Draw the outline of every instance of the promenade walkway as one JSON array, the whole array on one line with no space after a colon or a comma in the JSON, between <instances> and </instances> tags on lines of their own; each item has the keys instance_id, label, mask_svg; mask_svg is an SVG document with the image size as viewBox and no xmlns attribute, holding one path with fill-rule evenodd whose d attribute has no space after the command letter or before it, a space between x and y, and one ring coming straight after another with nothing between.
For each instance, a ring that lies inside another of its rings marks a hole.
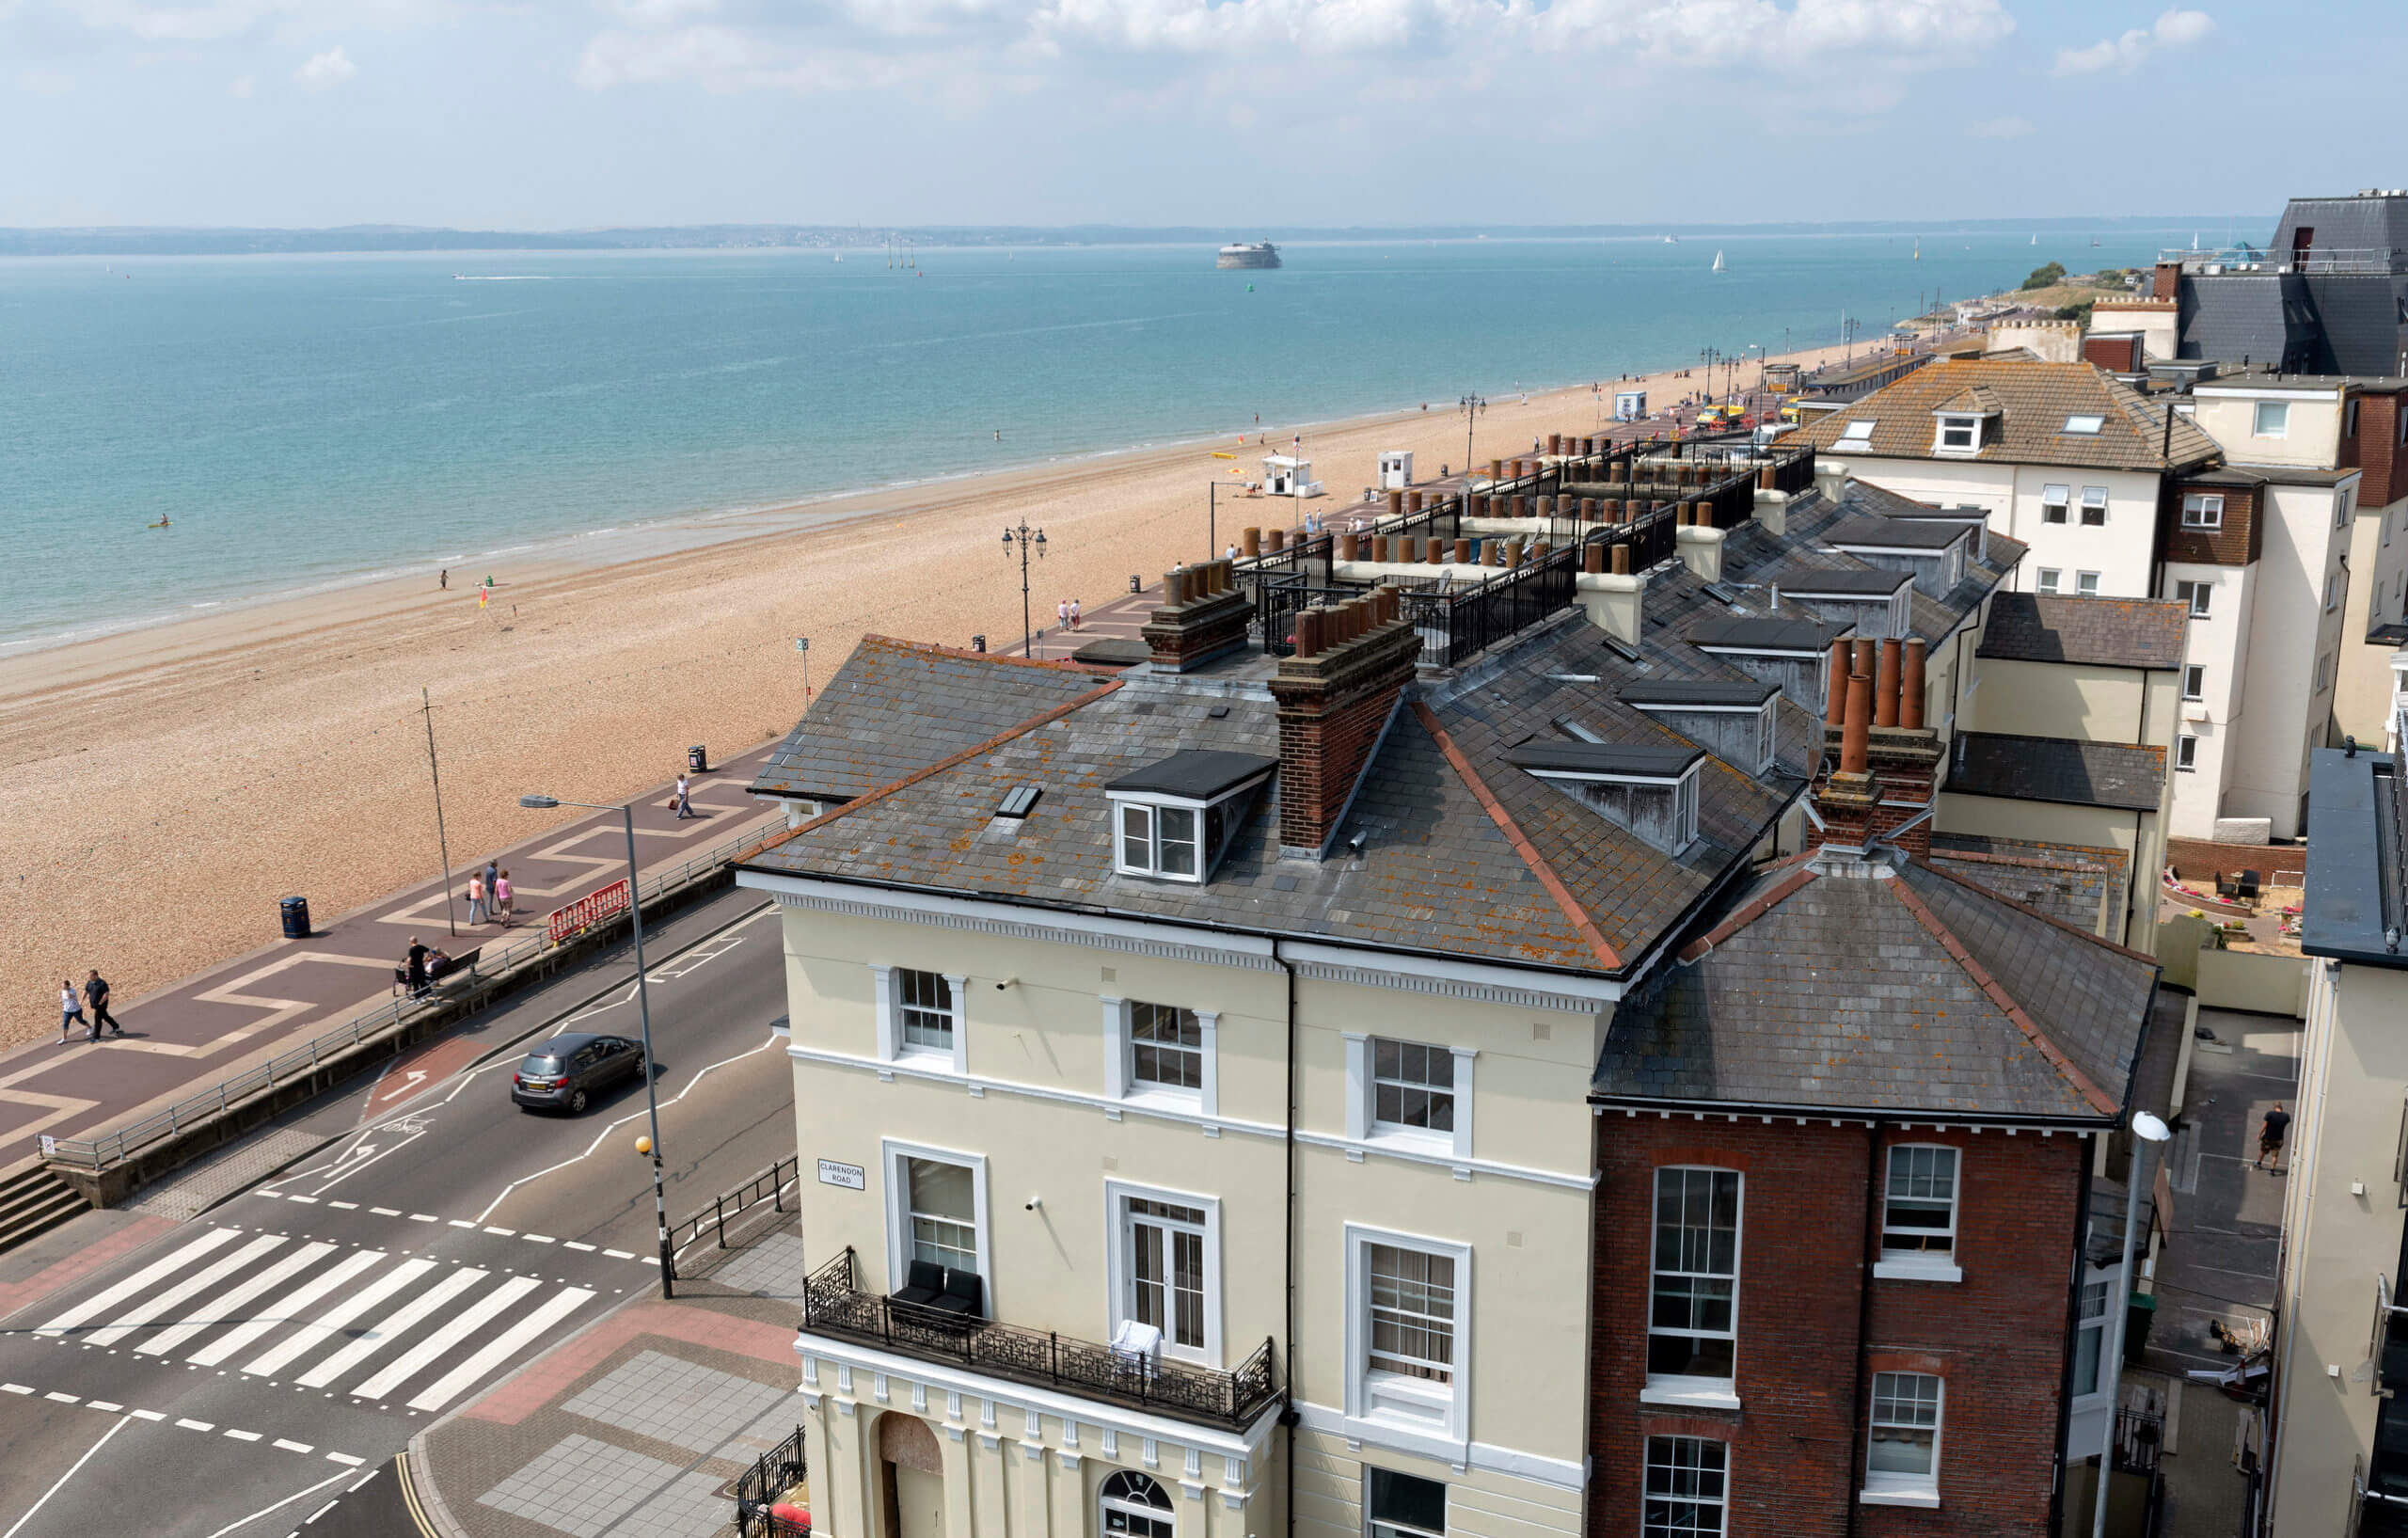
<instances>
[{"instance_id":1,"label":"promenade walkway","mask_svg":"<svg viewBox=\"0 0 2408 1538\"><path fill-rule=\"evenodd\" d=\"M40 1136L81 1137L140 1110L194 1093L272 1054L306 1040L391 997L393 975L414 936L454 955L541 932L551 911L624 878L626 860L622 818L614 809L552 828L491 855L512 873L516 914L510 922L467 925L466 882L487 856L484 850L452 873L449 920L444 883L425 882L317 928L308 939L277 942L112 1008L127 1034L95 1043L47 1037L0 1055L0 1171L37 1157ZM716 845L779 818L744 793L771 744L761 744L692 778L689 819L677 820L666 803L671 786L656 786L634 801L638 860L644 872L678 865ZM259 915L263 930L278 917L271 908Z\"/></svg>"}]
</instances>

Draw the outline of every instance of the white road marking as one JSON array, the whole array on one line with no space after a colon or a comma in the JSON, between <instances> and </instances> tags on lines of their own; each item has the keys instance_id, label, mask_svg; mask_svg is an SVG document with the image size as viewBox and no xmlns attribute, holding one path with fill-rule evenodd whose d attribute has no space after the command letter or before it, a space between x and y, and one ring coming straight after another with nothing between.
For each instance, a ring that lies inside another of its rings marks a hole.
<instances>
[{"instance_id":1,"label":"white road marking","mask_svg":"<svg viewBox=\"0 0 2408 1538\"><path fill-rule=\"evenodd\" d=\"M327 1205L336 1210L354 1211L357 1210L359 1204L340 1200L329 1200Z\"/></svg>"},{"instance_id":2,"label":"white road marking","mask_svg":"<svg viewBox=\"0 0 2408 1538\"><path fill-rule=\"evenodd\" d=\"M290 1202L308 1204L314 1204L319 1200L316 1197L298 1194L291 1194L284 1198Z\"/></svg>"},{"instance_id":3,"label":"white road marking","mask_svg":"<svg viewBox=\"0 0 2408 1538\"><path fill-rule=\"evenodd\" d=\"M12 1383L0 1383L0 1392L6 1392L24 1396L30 1396L34 1391L30 1387Z\"/></svg>"},{"instance_id":4,"label":"white road marking","mask_svg":"<svg viewBox=\"0 0 2408 1538\"><path fill-rule=\"evenodd\" d=\"M386 1252L362 1250L270 1304L266 1316L244 1324L187 1358L195 1364L213 1367L223 1363L274 1329L292 1321L301 1309L386 1260Z\"/></svg>"},{"instance_id":5,"label":"white road marking","mask_svg":"<svg viewBox=\"0 0 2408 1538\"><path fill-rule=\"evenodd\" d=\"M457 1229L473 1229L478 1226L476 1221L462 1219L448 1220L448 1226Z\"/></svg>"},{"instance_id":6,"label":"white road marking","mask_svg":"<svg viewBox=\"0 0 2408 1538\"><path fill-rule=\"evenodd\" d=\"M87 1402L87 1407L103 1413L121 1413L124 1407L119 1403L94 1399Z\"/></svg>"},{"instance_id":7,"label":"white road marking","mask_svg":"<svg viewBox=\"0 0 2408 1538\"><path fill-rule=\"evenodd\" d=\"M215 1261L198 1274L155 1297L134 1316L91 1333L84 1339L90 1344L113 1345L129 1335L154 1324L172 1323L174 1311L191 1298L286 1243L279 1235L260 1235L235 1253Z\"/></svg>"},{"instance_id":8,"label":"white road marking","mask_svg":"<svg viewBox=\"0 0 2408 1538\"><path fill-rule=\"evenodd\" d=\"M284 1507L298 1501L344 1479L347 1475L339 1473L310 1485L259 1511L240 1518L210 1534L207 1538L223 1538ZM9 1535L0 1535L0 1538L9 1538Z\"/></svg>"},{"instance_id":9,"label":"white road marking","mask_svg":"<svg viewBox=\"0 0 2408 1538\"><path fill-rule=\"evenodd\" d=\"M415 1092L428 1076L427 1070L407 1070L405 1083L372 1097L371 1102L379 1103L405 1096Z\"/></svg>"},{"instance_id":10,"label":"white road marking","mask_svg":"<svg viewBox=\"0 0 2408 1538\"><path fill-rule=\"evenodd\" d=\"M261 1434L240 1429L229 1428L223 1433L227 1437L246 1442L257 1442L262 1439Z\"/></svg>"},{"instance_id":11,"label":"white road marking","mask_svg":"<svg viewBox=\"0 0 2408 1538\"><path fill-rule=\"evenodd\" d=\"M332 1340L338 1330L394 1292L436 1266L433 1261L418 1260L407 1261L382 1276L358 1293L353 1294L312 1324L304 1326L273 1350L241 1369L246 1374L272 1377L294 1359Z\"/></svg>"},{"instance_id":12,"label":"white road marking","mask_svg":"<svg viewBox=\"0 0 2408 1538\"><path fill-rule=\"evenodd\" d=\"M0 1538L14 1538L34 1517L44 1505L116 1435L131 1422L128 1419L119 1419L17 1520Z\"/></svg>"},{"instance_id":13,"label":"white road marking","mask_svg":"<svg viewBox=\"0 0 2408 1538\"><path fill-rule=\"evenodd\" d=\"M204 1433L216 1430L215 1424L196 1419L180 1418L175 1423L180 1428Z\"/></svg>"},{"instance_id":14,"label":"white road marking","mask_svg":"<svg viewBox=\"0 0 2408 1538\"><path fill-rule=\"evenodd\" d=\"M336 1462L349 1467L356 1467L362 1465L365 1460L359 1457L339 1452L330 1452L325 1455L328 1461Z\"/></svg>"},{"instance_id":15,"label":"white road marking","mask_svg":"<svg viewBox=\"0 0 2408 1538\"><path fill-rule=\"evenodd\" d=\"M44 1398L49 1401L70 1404L74 1404L80 1403L80 1397L56 1391L52 1391L45 1394Z\"/></svg>"},{"instance_id":16,"label":"white road marking","mask_svg":"<svg viewBox=\"0 0 2408 1538\"><path fill-rule=\"evenodd\" d=\"M530 1242L541 1244L551 1244L556 1242L552 1236L530 1233L519 1236Z\"/></svg>"},{"instance_id":17,"label":"white road marking","mask_svg":"<svg viewBox=\"0 0 2408 1538\"><path fill-rule=\"evenodd\" d=\"M239 1229L215 1227L197 1239L36 1329L36 1335L56 1335L96 1317L235 1238Z\"/></svg>"},{"instance_id":18,"label":"white road marking","mask_svg":"<svg viewBox=\"0 0 2408 1538\"><path fill-rule=\"evenodd\" d=\"M511 1181L476 1218L481 1223L489 1217L518 1187L576 1164L593 1155L618 1128L647 1116L649 1111L640 1108L603 1126L583 1152ZM663 1110L679 1103L707 1074L767 1050L783 1050L783 1039L773 1033L761 1045L700 1067L678 1094L659 1102Z\"/></svg>"},{"instance_id":19,"label":"white road marking","mask_svg":"<svg viewBox=\"0 0 2408 1538\"><path fill-rule=\"evenodd\" d=\"M369 1209L373 1215L389 1217L403 1215L399 1210L383 1207L372 1207Z\"/></svg>"},{"instance_id":20,"label":"white road marking","mask_svg":"<svg viewBox=\"0 0 2408 1538\"><path fill-rule=\"evenodd\" d=\"M608 1257L630 1261L638 1259L632 1253L612 1248L601 1251Z\"/></svg>"},{"instance_id":21,"label":"white road marking","mask_svg":"<svg viewBox=\"0 0 2408 1538\"><path fill-rule=\"evenodd\" d=\"M472 1267L455 1271L434 1288L411 1300L295 1381L303 1387L324 1389L393 1343L393 1337L412 1326L483 1279L488 1273Z\"/></svg>"},{"instance_id":22,"label":"white road marking","mask_svg":"<svg viewBox=\"0 0 2408 1538\"><path fill-rule=\"evenodd\" d=\"M516 1237L516 1231L506 1228L486 1227L482 1230L486 1234L504 1237Z\"/></svg>"},{"instance_id":23,"label":"white road marking","mask_svg":"<svg viewBox=\"0 0 2408 1538\"><path fill-rule=\"evenodd\" d=\"M560 1292L407 1403L410 1409L430 1412L438 1410L486 1373L506 1361L594 1296L593 1291L572 1288Z\"/></svg>"},{"instance_id":24,"label":"white road marking","mask_svg":"<svg viewBox=\"0 0 2408 1538\"><path fill-rule=\"evenodd\" d=\"M534 1277L514 1276L480 1298L377 1374L350 1390L354 1397L375 1401L384 1400L470 1334L541 1284Z\"/></svg>"},{"instance_id":25,"label":"white road marking","mask_svg":"<svg viewBox=\"0 0 2408 1538\"><path fill-rule=\"evenodd\" d=\"M312 1445L301 1443L286 1439L277 1439L271 1445L279 1450L304 1454L309 1453L315 1451Z\"/></svg>"},{"instance_id":26,"label":"white road marking","mask_svg":"<svg viewBox=\"0 0 2408 1538\"><path fill-rule=\"evenodd\" d=\"M412 1213L408 1215L410 1221L421 1223L434 1223L439 1220L435 1214Z\"/></svg>"},{"instance_id":27,"label":"white road marking","mask_svg":"<svg viewBox=\"0 0 2408 1538\"><path fill-rule=\"evenodd\" d=\"M334 1244L311 1243L225 1292L195 1308L197 1315L153 1336L135 1348L137 1354L160 1355L172 1350L201 1331L240 1316L237 1311L263 1293L336 1250Z\"/></svg>"},{"instance_id":28,"label":"white road marking","mask_svg":"<svg viewBox=\"0 0 2408 1538\"><path fill-rule=\"evenodd\" d=\"M597 1246L585 1243L571 1241L562 1241L563 1245L570 1249L584 1252L594 1252Z\"/></svg>"},{"instance_id":29,"label":"white road marking","mask_svg":"<svg viewBox=\"0 0 2408 1538\"><path fill-rule=\"evenodd\" d=\"M303 1526L310 1525L334 1508L339 1504L340 1497L336 1499L330 1499L309 1516L304 1519Z\"/></svg>"},{"instance_id":30,"label":"white road marking","mask_svg":"<svg viewBox=\"0 0 2408 1538\"><path fill-rule=\"evenodd\" d=\"M166 1418L162 1413L144 1409L135 1409L127 1413L134 1419L150 1422L163 1421Z\"/></svg>"}]
</instances>

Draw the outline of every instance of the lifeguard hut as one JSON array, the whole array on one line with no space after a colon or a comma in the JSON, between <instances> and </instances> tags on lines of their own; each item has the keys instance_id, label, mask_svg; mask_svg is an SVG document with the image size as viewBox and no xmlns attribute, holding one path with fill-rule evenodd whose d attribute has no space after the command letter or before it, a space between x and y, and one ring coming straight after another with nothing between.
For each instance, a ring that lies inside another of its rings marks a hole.
<instances>
[{"instance_id":1,"label":"lifeguard hut","mask_svg":"<svg viewBox=\"0 0 2408 1538\"><path fill-rule=\"evenodd\" d=\"M1378 489L1383 491L1407 489L1413 484L1413 453L1408 451L1382 451L1378 457Z\"/></svg>"},{"instance_id":2,"label":"lifeguard hut","mask_svg":"<svg viewBox=\"0 0 2408 1538\"><path fill-rule=\"evenodd\" d=\"M1309 461L1285 454L1273 454L1263 458L1264 473L1262 488L1266 495L1303 499L1323 495L1323 486L1310 478L1311 465Z\"/></svg>"},{"instance_id":3,"label":"lifeguard hut","mask_svg":"<svg viewBox=\"0 0 2408 1538\"><path fill-rule=\"evenodd\" d=\"M1629 422L1643 420L1647 415L1646 391L1638 389L1616 391L1614 397L1614 417L1617 421Z\"/></svg>"}]
</instances>

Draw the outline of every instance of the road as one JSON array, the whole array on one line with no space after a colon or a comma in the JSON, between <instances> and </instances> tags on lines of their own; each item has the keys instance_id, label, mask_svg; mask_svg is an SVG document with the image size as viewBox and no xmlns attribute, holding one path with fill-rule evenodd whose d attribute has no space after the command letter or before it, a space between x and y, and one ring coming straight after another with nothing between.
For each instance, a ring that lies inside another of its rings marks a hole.
<instances>
[{"instance_id":1,"label":"road","mask_svg":"<svg viewBox=\"0 0 2408 1538\"><path fill-rule=\"evenodd\" d=\"M372 1501L408 1437L500 1375L658 1282L650 1173L631 1145L643 1129L644 1097L637 1082L604 1096L580 1118L520 1111L507 1097L516 1047L475 1066L472 1057L550 1026L638 1034L632 964L613 957L560 979L473 1034L432 1042L281 1129L332 1139L288 1168L0 1321L0 1538L68 1538L128 1526L197 1538L282 1538L334 1500ZM794 1150L791 1083L783 1039L768 1025L785 1007L776 914L751 893L731 893L681 916L648 946L657 1087L672 1218ZM79 1219L100 1234L121 1214ZM77 1248L71 1224L56 1253Z\"/></svg>"}]
</instances>

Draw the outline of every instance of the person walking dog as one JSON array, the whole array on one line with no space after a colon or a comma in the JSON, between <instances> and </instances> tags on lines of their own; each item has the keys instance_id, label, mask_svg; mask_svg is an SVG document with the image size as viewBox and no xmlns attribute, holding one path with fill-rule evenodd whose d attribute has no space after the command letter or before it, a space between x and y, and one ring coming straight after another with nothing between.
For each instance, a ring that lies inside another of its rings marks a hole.
<instances>
[{"instance_id":1,"label":"person walking dog","mask_svg":"<svg viewBox=\"0 0 2408 1538\"><path fill-rule=\"evenodd\" d=\"M124 1033L121 1025L107 1008L111 985L94 969L90 969L82 989L91 1016L90 1030L92 1039L99 1039L104 1028L116 1036L122 1038Z\"/></svg>"}]
</instances>

